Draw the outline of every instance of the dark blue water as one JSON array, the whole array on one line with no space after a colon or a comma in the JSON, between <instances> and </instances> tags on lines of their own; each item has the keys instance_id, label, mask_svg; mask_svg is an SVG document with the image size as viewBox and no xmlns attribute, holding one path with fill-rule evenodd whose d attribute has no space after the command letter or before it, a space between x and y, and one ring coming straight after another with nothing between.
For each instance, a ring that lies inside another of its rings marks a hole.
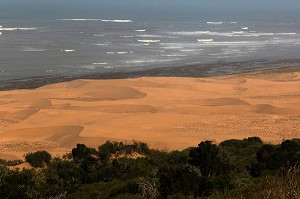
<instances>
[{"instance_id":1,"label":"dark blue water","mask_svg":"<svg viewBox=\"0 0 300 199\"><path fill-rule=\"evenodd\" d=\"M51 4L49 9L44 8L42 3L24 7L20 4L13 5L3 1L0 10L0 70L0 80L40 76L75 75L104 72L131 70L137 70L168 66L179 66L208 63L241 61L263 59L267 60L298 59L300 52L300 15L294 9L282 11L278 9L270 10L263 8L253 8L249 10L235 10L228 7L209 5L205 7L173 6L169 4L138 4L134 7L128 6L124 10L121 5L111 5L92 7L79 5L68 9L67 5L55 7L55 4ZM11 12L15 9L19 12Z\"/></svg>"}]
</instances>

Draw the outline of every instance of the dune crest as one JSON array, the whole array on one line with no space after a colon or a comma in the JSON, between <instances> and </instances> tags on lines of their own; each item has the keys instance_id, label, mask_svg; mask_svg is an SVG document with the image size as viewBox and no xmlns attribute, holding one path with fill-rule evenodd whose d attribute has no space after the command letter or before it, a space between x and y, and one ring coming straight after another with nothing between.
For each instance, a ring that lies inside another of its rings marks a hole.
<instances>
[{"instance_id":1,"label":"dune crest","mask_svg":"<svg viewBox=\"0 0 300 199\"><path fill-rule=\"evenodd\" d=\"M147 77L134 79L108 80L78 80L50 85L31 90L0 91L0 157L21 157L26 152L35 150L46 149L55 154L62 154L69 150L78 143L83 143L95 147L109 140L118 141L128 141L135 140L149 143L151 147L169 150L176 149L181 149L191 146L196 146L200 141L209 139L218 142L227 139L258 136L266 141L273 142L281 141L283 139L300 137L300 78L299 73L281 74L275 73L248 74L206 78Z\"/></svg>"}]
</instances>

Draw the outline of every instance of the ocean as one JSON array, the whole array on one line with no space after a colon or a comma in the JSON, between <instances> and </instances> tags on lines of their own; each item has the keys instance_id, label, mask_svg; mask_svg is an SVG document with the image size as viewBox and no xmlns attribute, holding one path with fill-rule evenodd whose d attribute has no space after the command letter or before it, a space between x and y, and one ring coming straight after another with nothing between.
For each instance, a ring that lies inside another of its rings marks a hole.
<instances>
[{"instance_id":1,"label":"ocean","mask_svg":"<svg viewBox=\"0 0 300 199\"><path fill-rule=\"evenodd\" d=\"M265 12L259 14L248 12L248 14L229 12L203 12L194 10L190 13L188 8L180 12L161 12L157 14L139 12L127 13L109 11L89 14L78 14L71 12L64 14L51 14L35 16L23 14L15 15L0 12L0 81L35 77L64 76L78 76L83 74L106 73L121 71L127 71L144 70L161 67L198 65L196 64L209 64L257 60L293 60L299 58L300 50L300 14L285 12L281 13Z\"/></svg>"}]
</instances>

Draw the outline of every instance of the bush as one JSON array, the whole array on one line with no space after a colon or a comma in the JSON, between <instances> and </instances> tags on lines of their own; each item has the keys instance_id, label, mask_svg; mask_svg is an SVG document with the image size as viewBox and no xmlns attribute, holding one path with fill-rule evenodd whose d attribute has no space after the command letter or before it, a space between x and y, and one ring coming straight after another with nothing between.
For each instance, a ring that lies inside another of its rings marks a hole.
<instances>
[{"instance_id":1,"label":"bush","mask_svg":"<svg viewBox=\"0 0 300 199\"><path fill-rule=\"evenodd\" d=\"M189 156L189 163L194 166L198 167L202 175L205 176L218 175L224 173L226 173L229 169L229 164L222 159L220 153L218 146L214 144L210 141L206 141L200 143L197 148L191 150Z\"/></svg>"},{"instance_id":2,"label":"bush","mask_svg":"<svg viewBox=\"0 0 300 199\"><path fill-rule=\"evenodd\" d=\"M25 159L30 165L34 167L38 167L42 168L43 167L50 162L51 158L51 154L47 153L49 152L43 151L36 151L38 152L30 153L25 154Z\"/></svg>"},{"instance_id":3,"label":"bush","mask_svg":"<svg viewBox=\"0 0 300 199\"><path fill-rule=\"evenodd\" d=\"M135 142L127 145L120 142L108 142L99 147L99 151L81 144L72 150L72 154L68 154L62 158L51 158L50 154L44 151L25 154L25 160L35 167L47 166L42 169L11 169L7 167L12 162L0 160L0 198L74 198L113 198L117 199L134 198L172 198L176 199L193 198L276 198L300 198L300 169L297 165L300 161L300 139L287 140L278 145L264 144L256 137L251 137L243 140L227 140L218 145L214 144L210 141L201 142L198 146L181 151L174 151L170 152L155 150L149 150L147 144ZM133 156L138 153L138 156Z\"/></svg>"},{"instance_id":4,"label":"bush","mask_svg":"<svg viewBox=\"0 0 300 199\"><path fill-rule=\"evenodd\" d=\"M21 160L8 160L0 159L0 165L7 166L15 166L20 164L24 162Z\"/></svg>"}]
</instances>

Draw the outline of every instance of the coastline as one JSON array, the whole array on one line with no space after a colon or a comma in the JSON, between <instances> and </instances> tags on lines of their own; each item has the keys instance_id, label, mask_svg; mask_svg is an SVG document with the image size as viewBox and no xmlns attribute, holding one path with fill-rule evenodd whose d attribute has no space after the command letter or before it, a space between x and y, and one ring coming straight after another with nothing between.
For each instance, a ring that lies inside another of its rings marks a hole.
<instances>
[{"instance_id":1,"label":"coastline","mask_svg":"<svg viewBox=\"0 0 300 199\"><path fill-rule=\"evenodd\" d=\"M67 76L42 76L26 78L6 80L0 81L0 91L22 89L32 89L56 83L73 81L79 79L89 79L93 80L100 79L124 79L146 77L192 77L196 78L220 76L225 75L239 75L251 73L260 73L265 71L270 72L292 72L290 71L298 72L300 65L300 60L294 59L292 60L257 60L237 62L220 62L204 64L200 64L172 67L159 67L151 69L134 70L130 71L124 71L105 73L97 73L77 75Z\"/></svg>"}]
</instances>

